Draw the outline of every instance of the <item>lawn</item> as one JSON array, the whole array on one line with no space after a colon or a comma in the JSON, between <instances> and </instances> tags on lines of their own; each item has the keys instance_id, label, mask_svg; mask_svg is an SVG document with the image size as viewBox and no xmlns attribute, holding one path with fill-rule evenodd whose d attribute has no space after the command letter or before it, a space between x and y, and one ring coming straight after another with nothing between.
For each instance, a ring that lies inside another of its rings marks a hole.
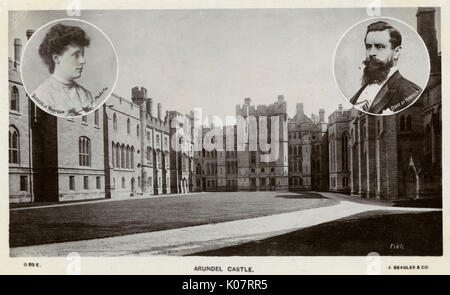
<instances>
[{"instance_id":1,"label":"lawn","mask_svg":"<svg viewBox=\"0 0 450 295\"><path fill-rule=\"evenodd\" d=\"M403 213L392 211L370 211L297 231L261 240L215 250L192 254L194 256L323 256L364 256L371 252L376 252L381 255L392 256L441 256L443 252L442 240L442 212L410 213Z\"/></svg>"},{"instance_id":2,"label":"lawn","mask_svg":"<svg viewBox=\"0 0 450 295\"><path fill-rule=\"evenodd\" d=\"M320 207L335 205L338 201L328 199L314 193L302 194L273 192L235 193L225 192L223 193L211 193L139 199L86 204L76 204L68 206L44 208L33 208L15 211L10 211L10 247L24 246L60 242L100 238L130 234L163 230L210 223L214 223L269 215Z\"/></svg>"}]
</instances>

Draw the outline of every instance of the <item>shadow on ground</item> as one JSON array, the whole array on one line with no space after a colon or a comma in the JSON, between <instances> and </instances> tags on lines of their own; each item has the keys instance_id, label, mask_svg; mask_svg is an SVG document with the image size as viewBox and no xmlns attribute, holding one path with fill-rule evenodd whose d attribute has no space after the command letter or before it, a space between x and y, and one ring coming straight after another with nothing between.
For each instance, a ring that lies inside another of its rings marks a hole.
<instances>
[{"instance_id":1,"label":"shadow on ground","mask_svg":"<svg viewBox=\"0 0 450 295\"><path fill-rule=\"evenodd\" d=\"M274 196L275 198L294 199L328 199L323 196L317 193L313 193L309 192L307 194L297 193L282 195L278 195Z\"/></svg>"},{"instance_id":2,"label":"shadow on ground","mask_svg":"<svg viewBox=\"0 0 450 295\"><path fill-rule=\"evenodd\" d=\"M442 238L442 212L410 213L400 213L400 211L383 211L379 210L363 213L289 233L261 240L230 247L192 254L191 256L364 256L372 252L376 252L381 255L388 256L442 256L443 251Z\"/></svg>"},{"instance_id":3,"label":"shadow on ground","mask_svg":"<svg viewBox=\"0 0 450 295\"><path fill-rule=\"evenodd\" d=\"M402 200L394 201L394 207L405 207L426 208L442 208L442 199L420 199L416 200Z\"/></svg>"}]
</instances>

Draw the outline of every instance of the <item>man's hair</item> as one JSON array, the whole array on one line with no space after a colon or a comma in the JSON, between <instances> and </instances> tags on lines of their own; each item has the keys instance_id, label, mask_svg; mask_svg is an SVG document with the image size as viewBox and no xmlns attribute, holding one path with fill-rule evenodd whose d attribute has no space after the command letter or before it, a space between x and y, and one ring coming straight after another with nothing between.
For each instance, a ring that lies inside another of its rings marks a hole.
<instances>
[{"instance_id":1,"label":"man's hair","mask_svg":"<svg viewBox=\"0 0 450 295\"><path fill-rule=\"evenodd\" d=\"M391 50L401 45L402 41L402 38L400 32L389 24L383 21L379 21L369 25L367 28L366 34L364 39L364 43L366 42L366 38L368 33L370 32L377 31L381 31L388 30L390 35Z\"/></svg>"},{"instance_id":2,"label":"man's hair","mask_svg":"<svg viewBox=\"0 0 450 295\"><path fill-rule=\"evenodd\" d=\"M68 26L61 24L57 24L50 28L42 42L39 47L39 54L45 63L48 67L50 73L53 73L55 65L52 57L54 53L55 54L60 54L64 52L66 46L71 45L76 45L82 47L88 47L90 43L90 39L86 34L80 27L74 26Z\"/></svg>"}]
</instances>

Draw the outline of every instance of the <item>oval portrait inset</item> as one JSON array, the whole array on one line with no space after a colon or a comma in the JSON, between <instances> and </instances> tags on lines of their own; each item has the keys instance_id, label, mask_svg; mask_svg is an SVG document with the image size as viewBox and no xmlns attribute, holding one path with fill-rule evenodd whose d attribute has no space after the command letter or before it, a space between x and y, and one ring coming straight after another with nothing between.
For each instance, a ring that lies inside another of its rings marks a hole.
<instances>
[{"instance_id":1,"label":"oval portrait inset","mask_svg":"<svg viewBox=\"0 0 450 295\"><path fill-rule=\"evenodd\" d=\"M389 115L397 113L414 104L420 96L427 84L430 72L430 64L428 51L424 42L418 33L408 25L396 19L383 17L378 17L364 20L352 26L341 38L335 51L333 65L335 81L342 95L360 111L374 115Z\"/></svg>"},{"instance_id":2,"label":"oval portrait inset","mask_svg":"<svg viewBox=\"0 0 450 295\"><path fill-rule=\"evenodd\" d=\"M46 112L56 116L68 118L86 115L101 106L107 99L114 89L118 74L118 64L115 50L109 38L97 27L85 21L74 19L60 19L49 23L38 29L27 42L22 58L21 71L22 82L27 93L36 105Z\"/></svg>"}]
</instances>

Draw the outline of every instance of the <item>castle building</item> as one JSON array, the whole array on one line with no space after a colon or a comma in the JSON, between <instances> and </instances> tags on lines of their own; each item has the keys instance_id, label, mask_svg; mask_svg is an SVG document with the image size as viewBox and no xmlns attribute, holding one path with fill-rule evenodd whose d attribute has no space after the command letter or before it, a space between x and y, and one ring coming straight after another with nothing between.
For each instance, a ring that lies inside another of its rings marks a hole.
<instances>
[{"instance_id":1,"label":"castle building","mask_svg":"<svg viewBox=\"0 0 450 295\"><path fill-rule=\"evenodd\" d=\"M297 103L295 116L288 121L288 144L289 178L289 191L310 190L327 190L328 186L328 166L325 157L327 153L326 138L324 138L327 129L327 125L324 120L325 109L319 109L319 116L312 114L310 118L305 115L302 103Z\"/></svg>"},{"instance_id":2,"label":"castle building","mask_svg":"<svg viewBox=\"0 0 450 295\"><path fill-rule=\"evenodd\" d=\"M328 127L328 147L329 169L329 190L335 192L350 193L350 165L351 161L348 149L350 138L350 123L358 113L356 109L344 110L341 104L340 104L337 110L330 115L328 119L329 120Z\"/></svg>"},{"instance_id":3,"label":"castle building","mask_svg":"<svg viewBox=\"0 0 450 295\"><path fill-rule=\"evenodd\" d=\"M268 105L259 105L255 108L251 103L251 99L246 97L244 105L236 105L236 117L243 120L242 126L238 125L238 148L237 152L238 166L237 189L241 191L271 190L286 191L289 189L288 184L288 119L286 102L283 95L278 95L276 103ZM259 140L260 128L268 128L262 133L267 134L266 143L271 146L268 152L259 144L265 140ZM266 126L259 124L266 119ZM278 130L272 130L272 126L278 126ZM239 136L239 132L242 132L242 137Z\"/></svg>"},{"instance_id":4,"label":"castle building","mask_svg":"<svg viewBox=\"0 0 450 295\"><path fill-rule=\"evenodd\" d=\"M194 173L194 153L193 130L193 112L189 115L184 115L176 111L171 111L168 113L170 124L170 136L171 140L170 159L170 176L171 190L172 192L181 193L193 192L195 190L194 186L196 177Z\"/></svg>"}]
</instances>

